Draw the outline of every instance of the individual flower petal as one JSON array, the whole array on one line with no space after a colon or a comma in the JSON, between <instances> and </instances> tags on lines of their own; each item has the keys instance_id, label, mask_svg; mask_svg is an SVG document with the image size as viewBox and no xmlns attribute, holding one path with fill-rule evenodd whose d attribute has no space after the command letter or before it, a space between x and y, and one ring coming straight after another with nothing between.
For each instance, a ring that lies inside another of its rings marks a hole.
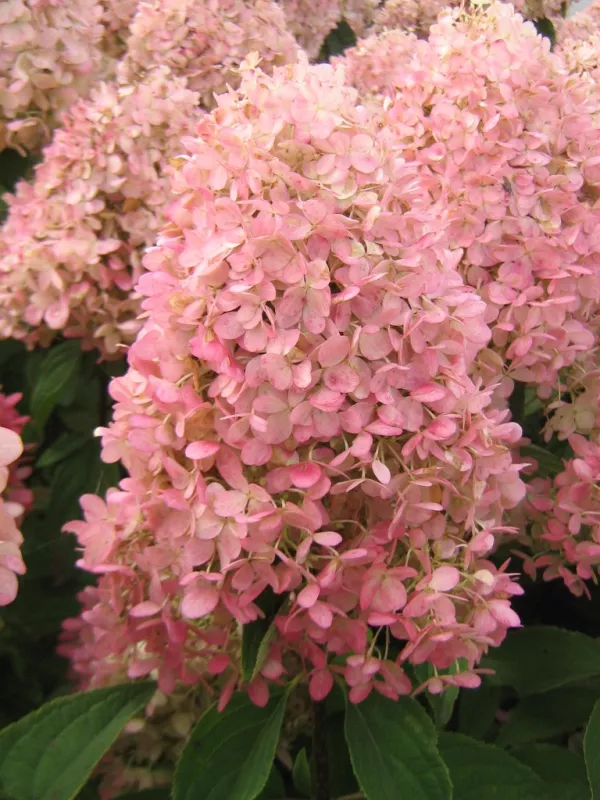
<instances>
[{"instance_id":1,"label":"individual flower petal","mask_svg":"<svg viewBox=\"0 0 600 800\"><path fill-rule=\"evenodd\" d=\"M198 442L193 442L186 447L185 454L189 459L200 459L207 458L217 453L220 448L220 444L218 442L204 441L196 441Z\"/></svg>"},{"instance_id":2,"label":"individual flower petal","mask_svg":"<svg viewBox=\"0 0 600 800\"><path fill-rule=\"evenodd\" d=\"M309 682L309 691L312 701L319 702L325 699L328 695L333 687L334 680L330 671L326 669L314 671Z\"/></svg>"},{"instance_id":3,"label":"individual flower petal","mask_svg":"<svg viewBox=\"0 0 600 800\"><path fill-rule=\"evenodd\" d=\"M452 566L442 566L433 571L428 587L433 590L443 592L450 591L460 582L460 574L458 569Z\"/></svg>"},{"instance_id":4,"label":"individual flower petal","mask_svg":"<svg viewBox=\"0 0 600 800\"><path fill-rule=\"evenodd\" d=\"M184 617L192 619L198 619L206 616L212 612L216 607L219 601L219 593L216 589L210 588L193 588L184 595L181 605L181 611Z\"/></svg>"},{"instance_id":5,"label":"individual flower petal","mask_svg":"<svg viewBox=\"0 0 600 800\"><path fill-rule=\"evenodd\" d=\"M0 466L8 466L17 460L21 455L23 451L23 444L19 435L15 432L7 428L0 427Z\"/></svg>"}]
</instances>

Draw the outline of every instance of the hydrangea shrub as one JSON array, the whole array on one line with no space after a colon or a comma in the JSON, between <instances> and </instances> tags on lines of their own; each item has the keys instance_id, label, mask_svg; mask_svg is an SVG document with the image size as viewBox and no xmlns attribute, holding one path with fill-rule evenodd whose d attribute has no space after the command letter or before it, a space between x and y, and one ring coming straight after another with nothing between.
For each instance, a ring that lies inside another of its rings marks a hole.
<instances>
[{"instance_id":1,"label":"hydrangea shrub","mask_svg":"<svg viewBox=\"0 0 600 800\"><path fill-rule=\"evenodd\" d=\"M0 403L3 537L0 541L0 599L7 631L0 629L0 661L11 649L21 618L25 636L62 627L58 652L76 694L56 700L0 735L0 785L20 800L51 784L59 800L83 791L108 800L132 791L227 800L307 797L382 800L402 795L451 800L474 785L507 797L514 780L528 798L550 798L558 783L583 798L594 781L600 711L594 711L600 669L595 618L599 553L598 195L600 154L595 9L565 20L562 4L456 4L249 2L130 0L94 6L95 34L85 42L98 56L84 83L45 119L37 143L52 137L35 169L10 194L0 250L0 377L8 393ZM35 151L15 134L42 124L38 97L11 119L9 146ZM27 777L13 756L19 746L40 756ZM63 731L65 716L86 726L88 744ZM329 64L315 63L334 53L348 30L358 41ZM57 601L66 582L70 605L44 608L44 591ZM39 622L20 615L35 597ZM52 533L68 519L59 547Z\"/></svg>"}]
</instances>

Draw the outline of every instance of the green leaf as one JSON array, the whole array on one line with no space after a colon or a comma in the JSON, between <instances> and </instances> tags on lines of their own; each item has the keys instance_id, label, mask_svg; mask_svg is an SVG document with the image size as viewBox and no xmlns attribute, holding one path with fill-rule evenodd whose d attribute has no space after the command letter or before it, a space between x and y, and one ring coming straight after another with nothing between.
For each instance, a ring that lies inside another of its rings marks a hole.
<instances>
[{"instance_id":1,"label":"green leaf","mask_svg":"<svg viewBox=\"0 0 600 800\"><path fill-rule=\"evenodd\" d=\"M449 800L452 795L450 779L436 747L436 730L431 720L416 700L401 696L396 703L373 692L365 701L357 705L348 703L345 729L354 771L363 792L369 800Z\"/></svg>"},{"instance_id":2,"label":"green leaf","mask_svg":"<svg viewBox=\"0 0 600 800\"><path fill-rule=\"evenodd\" d=\"M590 792L583 758L577 753L555 745L543 744L536 744L512 748L510 754L529 767L545 782L546 794L546 800L590 800Z\"/></svg>"},{"instance_id":3,"label":"green leaf","mask_svg":"<svg viewBox=\"0 0 600 800\"><path fill-rule=\"evenodd\" d=\"M348 747L344 733L345 713L336 713L327 717L326 727L330 793L334 797L339 797L357 793L359 788L353 772Z\"/></svg>"},{"instance_id":4,"label":"green leaf","mask_svg":"<svg viewBox=\"0 0 600 800\"><path fill-rule=\"evenodd\" d=\"M542 403L538 396L535 388L530 386L525 387L524 404L524 409L523 414L525 418L541 410L543 407Z\"/></svg>"},{"instance_id":5,"label":"green leaf","mask_svg":"<svg viewBox=\"0 0 600 800\"><path fill-rule=\"evenodd\" d=\"M580 680L600 675L600 641L579 633L548 626L533 626L511 631L503 644L483 660L481 666L496 671L490 679L498 685L513 686L521 696L541 693Z\"/></svg>"},{"instance_id":6,"label":"green leaf","mask_svg":"<svg viewBox=\"0 0 600 800\"><path fill-rule=\"evenodd\" d=\"M0 175L2 175L3 191L12 191L16 182L21 178L26 177L28 171L32 166L34 162L31 156L24 156L20 154L15 150L11 148L5 148L0 153Z\"/></svg>"},{"instance_id":7,"label":"green leaf","mask_svg":"<svg viewBox=\"0 0 600 800\"><path fill-rule=\"evenodd\" d=\"M515 708L511 709L507 723L500 730L496 743L501 746L515 745L540 740L549 739L557 735L571 732L584 724L588 718L599 694L598 688L572 687L564 687L542 694L524 698Z\"/></svg>"},{"instance_id":8,"label":"green leaf","mask_svg":"<svg viewBox=\"0 0 600 800\"><path fill-rule=\"evenodd\" d=\"M533 20L535 26L538 33L550 40L551 46L551 50L553 49L556 42L556 32L553 24L551 20L547 18L542 18Z\"/></svg>"},{"instance_id":9,"label":"green leaf","mask_svg":"<svg viewBox=\"0 0 600 800\"><path fill-rule=\"evenodd\" d=\"M357 41L356 35L344 18L338 23L337 27L330 32L323 43L317 59L320 62L328 61L332 56L341 55L346 49L355 45Z\"/></svg>"},{"instance_id":10,"label":"green leaf","mask_svg":"<svg viewBox=\"0 0 600 800\"><path fill-rule=\"evenodd\" d=\"M170 789L166 787L164 788L154 788L128 793L124 795L118 795L114 800L169 800L170 796Z\"/></svg>"},{"instance_id":11,"label":"green leaf","mask_svg":"<svg viewBox=\"0 0 600 800\"><path fill-rule=\"evenodd\" d=\"M19 627L21 635L32 635L38 637L46 635L56 635L60 630L61 625L65 618L75 615L81 610L77 600L73 595L72 587L60 588L55 588L52 593L38 580L30 580L28 571L26 578L21 582L17 599L6 609L2 611L6 619Z\"/></svg>"},{"instance_id":12,"label":"green leaf","mask_svg":"<svg viewBox=\"0 0 600 800\"><path fill-rule=\"evenodd\" d=\"M306 748L302 748L296 757L293 765L292 776L295 787L303 797L312 797L312 780L310 763L307 755Z\"/></svg>"},{"instance_id":13,"label":"green leaf","mask_svg":"<svg viewBox=\"0 0 600 800\"><path fill-rule=\"evenodd\" d=\"M102 371L108 378L121 377L127 372L127 361L125 357L110 361L104 361L99 365Z\"/></svg>"},{"instance_id":14,"label":"green leaf","mask_svg":"<svg viewBox=\"0 0 600 800\"><path fill-rule=\"evenodd\" d=\"M83 434L64 432L44 451L38 459L36 465L39 468L45 468L53 465L63 460L78 450L90 441L90 436Z\"/></svg>"},{"instance_id":15,"label":"green leaf","mask_svg":"<svg viewBox=\"0 0 600 800\"><path fill-rule=\"evenodd\" d=\"M75 797L100 759L115 740L125 723L150 700L155 690L154 684L145 682L125 684L60 698L52 701L0 732L0 787L15 800L70 800Z\"/></svg>"},{"instance_id":16,"label":"green leaf","mask_svg":"<svg viewBox=\"0 0 600 800\"><path fill-rule=\"evenodd\" d=\"M346 707L346 694L345 692L338 682L334 682L332 689L324 701L326 705L326 713L327 717L331 717L335 715L341 715L342 719L344 719ZM332 659L332 663L334 663L336 659Z\"/></svg>"},{"instance_id":17,"label":"green leaf","mask_svg":"<svg viewBox=\"0 0 600 800\"><path fill-rule=\"evenodd\" d=\"M119 479L119 470L117 464L106 464L100 460L100 442L92 438L67 460L60 462L53 472L50 503L48 511L49 524L59 528L66 522L80 517L79 499L85 493L103 494L109 486L115 486Z\"/></svg>"},{"instance_id":18,"label":"green leaf","mask_svg":"<svg viewBox=\"0 0 600 800\"><path fill-rule=\"evenodd\" d=\"M277 696L272 698L264 709L253 705L246 695L240 693L234 696L224 711L218 712L215 705L205 713L190 736L177 765L172 795L175 800L254 800L265 787L273 762L283 719L287 696Z\"/></svg>"},{"instance_id":19,"label":"green leaf","mask_svg":"<svg viewBox=\"0 0 600 800\"><path fill-rule=\"evenodd\" d=\"M57 406L64 408L70 407L79 403L81 397L89 392L95 378L97 354L94 350L89 352L81 353L78 372L76 378L70 381L57 402ZM94 404L97 405L98 401L97 393L94 398Z\"/></svg>"},{"instance_id":20,"label":"green leaf","mask_svg":"<svg viewBox=\"0 0 600 800\"><path fill-rule=\"evenodd\" d=\"M523 459L532 458L538 462L538 469L536 475L542 477L554 477L563 471L563 462L559 457L546 448L535 445L527 445L520 448L520 453Z\"/></svg>"},{"instance_id":21,"label":"green leaf","mask_svg":"<svg viewBox=\"0 0 600 800\"><path fill-rule=\"evenodd\" d=\"M45 350L35 350L27 354L25 361L25 375L26 381L29 391L33 391L43 363L49 352Z\"/></svg>"},{"instance_id":22,"label":"green leaf","mask_svg":"<svg viewBox=\"0 0 600 800\"><path fill-rule=\"evenodd\" d=\"M76 800L101 800L101 799L94 781L88 781L82 789L76 796Z\"/></svg>"},{"instance_id":23,"label":"green leaf","mask_svg":"<svg viewBox=\"0 0 600 800\"><path fill-rule=\"evenodd\" d=\"M34 423L39 430L43 430L46 422L62 394L69 386L70 382L77 378L82 356L79 343L75 341L68 341L52 348L42 362L39 372L36 377L31 400L31 415Z\"/></svg>"},{"instance_id":24,"label":"green leaf","mask_svg":"<svg viewBox=\"0 0 600 800\"><path fill-rule=\"evenodd\" d=\"M22 342L12 339L8 339L0 342L0 366L4 367L8 361L18 355L22 358L26 355L23 344Z\"/></svg>"},{"instance_id":25,"label":"green leaf","mask_svg":"<svg viewBox=\"0 0 600 800\"><path fill-rule=\"evenodd\" d=\"M269 774L266 785L262 791L258 796L257 800L282 800L285 796L285 785L282 777L279 771L274 764Z\"/></svg>"},{"instance_id":26,"label":"green leaf","mask_svg":"<svg viewBox=\"0 0 600 800\"><path fill-rule=\"evenodd\" d=\"M56 412L66 427L74 432L90 434L95 428L106 422L108 406L111 402L106 390L106 378L97 369L88 375L81 374L76 384L77 390L68 406L58 406Z\"/></svg>"},{"instance_id":27,"label":"green leaf","mask_svg":"<svg viewBox=\"0 0 600 800\"><path fill-rule=\"evenodd\" d=\"M257 599L256 603L266 616L243 626L241 655L242 675L245 682L249 683L257 676L268 654L268 649L275 632L275 628L273 624L277 609L282 604L282 598L277 596L269 586Z\"/></svg>"},{"instance_id":28,"label":"green leaf","mask_svg":"<svg viewBox=\"0 0 600 800\"><path fill-rule=\"evenodd\" d=\"M428 692L425 695L427 703L432 711L436 725L440 729L444 728L450 720L453 714L454 708L459 692L458 687L451 686L442 693L435 695ZM432 666L428 662L413 666L415 676L419 683L423 683L435 674ZM450 671L453 675L458 669L459 665L457 662Z\"/></svg>"},{"instance_id":29,"label":"green leaf","mask_svg":"<svg viewBox=\"0 0 600 800\"><path fill-rule=\"evenodd\" d=\"M453 800L532 800L547 800L544 784L535 772L501 749L493 745L483 743L459 733L441 733L439 739L439 750L449 771L453 787Z\"/></svg>"},{"instance_id":30,"label":"green leaf","mask_svg":"<svg viewBox=\"0 0 600 800\"><path fill-rule=\"evenodd\" d=\"M592 800L598 800L600 797L600 700L598 700L592 712L585 732L584 743L584 754L586 767Z\"/></svg>"},{"instance_id":31,"label":"green leaf","mask_svg":"<svg viewBox=\"0 0 600 800\"><path fill-rule=\"evenodd\" d=\"M430 695L429 692L427 698L430 706L433 712L436 725L439 729L443 729L449 722L453 714L455 704L458 697L459 691L458 687L450 686L442 693L438 695Z\"/></svg>"},{"instance_id":32,"label":"green leaf","mask_svg":"<svg viewBox=\"0 0 600 800\"><path fill-rule=\"evenodd\" d=\"M467 689L462 690L460 694L458 717L458 728L461 733L466 734L478 739L485 739L494 722L496 713L499 707L502 691L500 687L491 685L487 676L477 690Z\"/></svg>"}]
</instances>

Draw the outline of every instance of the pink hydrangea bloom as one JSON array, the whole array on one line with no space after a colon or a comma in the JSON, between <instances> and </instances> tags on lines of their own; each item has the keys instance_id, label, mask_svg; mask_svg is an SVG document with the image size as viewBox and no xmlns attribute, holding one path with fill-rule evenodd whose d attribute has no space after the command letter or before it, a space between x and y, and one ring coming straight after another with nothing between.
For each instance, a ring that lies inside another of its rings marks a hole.
<instances>
[{"instance_id":1,"label":"pink hydrangea bloom","mask_svg":"<svg viewBox=\"0 0 600 800\"><path fill-rule=\"evenodd\" d=\"M107 356L120 355L119 346L132 341L138 328L139 302L133 288L141 272L141 252L154 240L162 222L162 206L165 201L169 160L180 152L182 136L191 132L200 114L198 95L186 88L184 80L173 76L167 68L156 68L136 84L107 83L95 88L90 99L77 102L65 116L64 127L56 132L31 183L20 182L13 197L8 197L9 213L4 227L0 265L0 336L23 339L30 345L47 345L59 330L69 337L81 337L86 348L96 346Z\"/></svg>"},{"instance_id":2,"label":"pink hydrangea bloom","mask_svg":"<svg viewBox=\"0 0 600 800\"><path fill-rule=\"evenodd\" d=\"M461 7L461 0L387 0L376 13L370 33L375 34L389 30L398 29L412 32L421 38L426 38L431 27L436 21L440 13L445 9ZM517 0L512 5L528 19L552 18L557 26L562 23L561 10L562 0Z\"/></svg>"},{"instance_id":3,"label":"pink hydrangea bloom","mask_svg":"<svg viewBox=\"0 0 600 800\"><path fill-rule=\"evenodd\" d=\"M311 58L316 58L326 37L338 24L341 18L339 0L326 0L317 6L312 0L279 0L284 11L288 28L294 35L301 46Z\"/></svg>"},{"instance_id":4,"label":"pink hydrangea bloom","mask_svg":"<svg viewBox=\"0 0 600 800\"><path fill-rule=\"evenodd\" d=\"M600 81L600 2L595 1L586 8L565 19L561 20L556 26L557 38L557 50L563 58L571 72L578 73L584 72L589 74L596 82Z\"/></svg>"},{"instance_id":5,"label":"pink hydrangea bloom","mask_svg":"<svg viewBox=\"0 0 600 800\"><path fill-rule=\"evenodd\" d=\"M160 64L170 67L174 73L187 78L188 87L198 92L205 107L212 107L214 103L213 94L225 91L228 85L237 85L239 65L250 52L258 52L262 68L268 71L277 65L295 61L298 49L295 41L286 28L283 13L273 0L167 0L140 0L137 12L131 25L126 57L120 67L120 74L126 82L141 70Z\"/></svg>"},{"instance_id":6,"label":"pink hydrangea bloom","mask_svg":"<svg viewBox=\"0 0 600 800\"><path fill-rule=\"evenodd\" d=\"M535 20L540 20L545 18L551 20L555 28L559 27L563 21L562 10L565 3L564 0L518 0L512 4L526 19Z\"/></svg>"},{"instance_id":7,"label":"pink hydrangea bloom","mask_svg":"<svg viewBox=\"0 0 600 800\"><path fill-rule=\"evenodd\" d=\"M548 479L537 479L528 484L528 501L526 507L527 534L521 537L527 549L525 553L525 570L534 577L537 570L542 570L544 580L562 578L569 589L576 595L589 594L585 581L593 579L597 582L600 565L600 446L575 433L568 439L575 456L564 463L564 469L552 481Z\"/></svg>"},{"instance_id":8,"label":"pink hydrangea bloom","mask_svg":"<svg viewBox=\"0 0 600 800\"><path fill-rule=\"evenodd\" d=\"M451 0L451 2L440 2L440 0L387 0L376 13L373 26L370 32L375 34L390 30L397 29L417 34L421 38L427 36L430 28L435 22L442 9L460 5L460 0Z\"/></svg>"},{"instance_id":9,"label":"pink hydrangea bloom","mask_svg":"<svg viewBox=\"0 0 600 800\"><path fill-rule=\"evenodd\" d=\"M117 57L121 56L125 50L130 31L130 26L138 7L139 0L100 0L102 8L102 16L101 21L104 28L103 48L105 52L112 56Z\"/></svg>"},{"instance_id":10,"label":"pink hydrangea bloom","mask_svg":"<svg viewBox=\"0 0 600 800\"><path fill-rule=\"evenodd\" d=\"M0 606L8 605L16 598L18 587L17 575L25 574L25 565L22 559L20 549L23 539L18 527L24 513L32 504L32 493L25 487L24 482L32 470L20 460L24 448L20 436L27 419L18 413L15 406L22 397L17 394L7 396L0 393L0 588Z\"/></svg>"},{"instance_id":11,"label":"pink hydrangea bloom","mask_svg":"<svg viewBox=\"0 0 600 800\"><path fill-rule=\"evenodd\" d=\"M596 83L600 82L600 30L591 31L586 38L580 38L576 35L561 37L557 51L563 58L570 72L575 73L587 73Z\"/></svg>"},{"instance_id":12,"label":"pink hydrangea bloom","mask_svg":"<svg viewBox=\"0 0 600 800\"><path fill-rule=\"evenodd\" d=\"M575 433L583 435L595 442L600 444L600 366L598 346L596 345L583 355L568 369L561 371L560 380L553 391L546 393L542 400L542 407L546 420L544 432L546 441L550 441L555 434L559 440L565 440ZM593 325L592 329L598 343L598 334L597 325Z\"/></svg>"},{"instance_id":13,"label":"pink hydrangea bloom","mask_svg":"<svg viewBox=\"0 0 600 800\"><path fill-rule=\"evenodd\" d=\"M83 686L152 674L163 691L209 681L223 706L241 680L239 629L262 614L256 600L267 587L283 598L271 646L255 680L244 687L257 705L267 702L270 684L291 676L285 654L292 652L315 700L327 696L337 672L347 681L352 702L361 702L373 689L393 698L412 689L403 664L429 662L436 670L427 687L436 693L448 685L478 685L477 663L519 621L509 602L521 590L510 575L487 560L506 515L526 494L511 450L521 437L520 427L491 405L492 386L470 376L490 337L484 303L463 280L446 239L449 219L444 203L426 202L427 184L417 164L402 159L381 102L359 104L356 92L344 84L343 70L301 63L268 75L244 68L241 91L219 96L217 110L200 121L172 180L174 199L167 212L169 223L143 261L148 272L138 281L147 322L129 351L129 371L110 385L116 404L112 425L103 431L103 459L122 462L131 475L102 499L89 495L82 499L85 520L69 523L82 548L80 565L99 576L98 587L85 590L83 617L68 624L68 651ZM462 658L466 668L456 676L450 670Z\"/></svg>"},{"instance_id":14,"label":"pink hydrangea bloom","mask_svg":"<svg viewBox=\"0 0 600 800\"><path fill-rule=\"evenodd\" d=\"M33 492L25 486L25 482L32 472L27 463L27 456L16 461L11 461L7 479L3 491L4 500L10 505L11 511L16 520L20 523L23 514L30 509L33 503ZM7 429L20 436L26 423L30 421L28 417L20 414L16 407L23 395L16 393L10 395L0 394L0 427ZM14 436L6 438L14 441Z\"/></svg>"},{"instance_id":15,"label":"pink hydrangea bloom","mask_svg":"<svg viewBox=\"0 0 600 800\"><path fill-rule=\"evenodd\" d=\"M19 549L23 539L15 521L16 510L15 505L0 498L0 606L4 606L12 602L16 598L18 587L17 575L22 575L25 571L25 566ZM17 460L24 450L20 438L14 431L0 426L0 493L6 489L9 477L9 466Z\"/></svg>"},{"instance_id":16,"label":"pink hydrangea bloom","mask_svg":"<svg viewBox=\"0 0 600 800\"><path fill-rule=\"evenodd\" d=\"M49 131L59 122L59 114L80 96L85 95L103 67L102 45L104 29L101 23L102 9L98 0L6 0L0 4L0 150L8 146L23 150L33 150L49 138Z\"/></svg>"},{"instance_id":17,"label":"pink hydrangea bloom","mask_svg":"<svg viewBox=\"0 0 600 800\"><path fill-rule=\"evenodd\" d=\"M576 13L561 21L557 26L557 43L562 47L567 40L572 41L589 41L593 36L599 32L600 26L600 0L596 0L584 9Z\"/></svg>"},{"instance_id":18,"label":"pink hydrangea bloom","mask_svg":"<svg viewBox=\"0 0 600 800\"><path fill-rule=\"evenodd\" d=\"M432 205L442 202L449 216L444 239L463 278L486 303L486 319L493 332L492 345L478 356L480 374L491 380L493 371L506 382L505 376L538 386L542 393L554 389L560 371L570 367L596 345L596 332L590 321L600 295L597 267L600 263L599 212L595 200L599 184L600 130L597 123L600 101L599 89L587 78L570 75L561 57L550 53L548 43L508 5L498 3L465 17L463 12L445 12L431 31L429 40L416 43L411 52L407 39L387 34L364 49L348 54L351 77L363 92L370 72L377 76L378 89L390 98L387 127L401 149L403 159L417 166ZM398 45L400 68L394 67L394 50ZM378 65L390 65L389 76ZM363 53L367 64L357 65ZM502 391L510 392L510 381Z\"/></svg>"},{"instance_id":19,"label":"pink hydrangea bloom","mask_svg":"<svg viewBox=\"0 0 600 800\"><path fill-rule=\"evenodd\" d=\"M362 95L382 94L386 96L393 96L402 79L400 75L407 70L421 45L409 26L405 28L391 28L380 33L370 35L358 41L355 46L346 50L342 56L334 57L331 63L343 65L348 82L359 89Z\"/></svg>"},{"instance_id":20,"label":"pink hydrangea bloom","mask_svg":"<svg viewBox=\"0 0 600 800\"><path fill-rule=\"evenodd\" d=\"M340 6L341 18L349 25L356 37L361 37L365 35L372 23L375 12L380 4L380 0L340 0Z\"/></svg>"},{"instance_id":21,"label":"pink hydrangea bloom","mask_svg":"<svg viewBox=\"0 0 600 800\"><path fill-rule=\"evenodd\" d=\"M316 58L328 34L336 28L340 21L345 20L356 36L363 36L371 23L378 4L376 0L322 0L318 3L308 0L278 0L285 13L288 26L302 47L311 58Z\"/></svg>"}]
</instances>

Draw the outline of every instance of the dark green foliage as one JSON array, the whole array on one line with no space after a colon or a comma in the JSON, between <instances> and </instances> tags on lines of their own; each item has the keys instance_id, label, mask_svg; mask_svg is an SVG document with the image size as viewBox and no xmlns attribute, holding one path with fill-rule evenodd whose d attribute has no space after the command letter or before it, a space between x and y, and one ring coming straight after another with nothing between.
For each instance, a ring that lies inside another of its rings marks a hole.
<instances>
[{"instance_id":1,"label":"dark green foliage","mask_svg":"<svg viewBox=\"0 0 600 800\"><path fill-rule=\"evenodd\" d=\"M547 18L541 18L533 21L538 33L550 40L551 46L551 50L553 50L556 43L556 32L553 24L551 20Z\"/></svg>"},{"instance_id":2,"label":"dark green foliage","mask_svg":"<svg viewBox=\"0 0 600 800\"><path fill-rule=\"evenodd\" d=\"M318 56L317 61L322 62L328 62L332 56L341 55L346 49L355 45L357 41L356 36L348 24L345 20L341 20L335 29L328 34L322 46Z\"/></svg>"}]
</instances>

